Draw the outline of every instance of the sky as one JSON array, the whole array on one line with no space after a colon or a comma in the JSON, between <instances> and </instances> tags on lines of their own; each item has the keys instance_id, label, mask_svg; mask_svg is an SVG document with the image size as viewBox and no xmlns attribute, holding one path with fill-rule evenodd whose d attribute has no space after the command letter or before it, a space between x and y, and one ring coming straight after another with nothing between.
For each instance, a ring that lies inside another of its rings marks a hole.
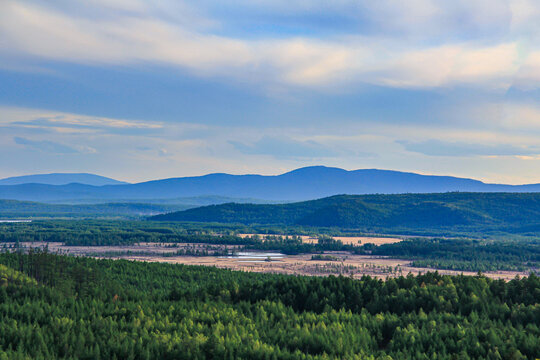
<instances>
[{"instance_id":1,"label":"sky","mask_svg":"<svg viewBox=\"0 0 540 360\"><path fill-rule=\"evenodd\" d=\"M498 183L540 183L540 0L368 0L231 0L227 1L137 0L47 0L0 0L0 177L53 172L89 172L133 182L161 178L200 175L212 172L278 174L303 166L322 165L352 169L375 168L467 177Z\"/></svg>"}]
</instances>

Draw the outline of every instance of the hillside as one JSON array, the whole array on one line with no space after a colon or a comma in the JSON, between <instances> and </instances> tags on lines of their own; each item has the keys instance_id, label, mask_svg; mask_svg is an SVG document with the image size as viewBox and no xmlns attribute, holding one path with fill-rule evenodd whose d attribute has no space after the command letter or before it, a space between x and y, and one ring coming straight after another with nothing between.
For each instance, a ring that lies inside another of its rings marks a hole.
<instances>
[{"instance_id":1,"label":"hillside","mask_svg":"<svg viewBox=\"0 0 540 360\"><path fill-rule=\"evenodd\" d=\"M540 184L524 185L510 185L488 184L476 180L444 176L433 176L385 170L368 169L349 171L342 169L316 166L303 168L275 176L250 175L211 174L203 176L175 178L128 184L96 186L77 183L62 185L34 184L0 185L0 199L5 199L48 202L103 202L118 202L127 199L143 202L151 202L156 199L171 199L187 197L214 196L219 197L257 199L272 202L280 202L310 200L340 194L442 193L451 191L470 192L540 192Z\"/></svg>"},{"instance_id":2,"label":"hillside","mask_svg":"<svg viewBox=\"0 0 540 360\"><path fill-rule=\"evenodd\" d=\"M31 183L36 184L59 185L66 185L72 183L76 183L94 186L114 185L125 184L127 183L113 179L93 174L83 173L53 173L49 174L41 174L12 177L0 179L0 185L14 185L29 184Z\"/></svg>"},{"instance_id":3,"label":"hillside","mask_svg":"<svg viewBox=\"0 0 540 360\"><path fill-rule=\"evenodd\" d=\"M540 232L540 194L532 193L521 194L509 193L444 193L438 194L365 195L361 196L341 195L310 201L286 204L269 205L239 204L234 203L202 207L151 217L152 220L235 223L252 224L274 224L331 227L362 229L368 231L389 231L393 230L416 231L434 230L471 231L487 230L535 234Z\"/></svg>"}]
</instances>

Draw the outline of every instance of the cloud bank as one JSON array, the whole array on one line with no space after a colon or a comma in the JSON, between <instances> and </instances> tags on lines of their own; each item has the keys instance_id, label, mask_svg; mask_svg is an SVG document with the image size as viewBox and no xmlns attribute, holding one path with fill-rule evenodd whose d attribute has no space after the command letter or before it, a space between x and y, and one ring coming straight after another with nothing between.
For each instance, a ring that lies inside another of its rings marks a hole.
<instances>
[{"instance_id":1,"label":"cloud bank","mask_svg":"<svg viewBox=\"0 0 540 360\"><path fill-rule=\"evenodd\" d=\"M24 1L6 0L0 2L0 152L10 156L0 157L0 176L61 171L95 172L133 181L216 172L277 174L300 166L320 164L348 168L380 168L474 177L490 182L540 182L540 143L540 3L535 0L428 0L396 1L338 0L334 1L232 0L226 3L210 0L192 2L173 0Z\"/></svg>"},{"instance_id":2,"label":"cloud bank","mask_svg":"<svg viewBox=\"0 0 540 360\"><path fill-rule=\"evenodd\" d=\"M61 6L57 3L25 2L5 0L0 17L1 50L7 54L98 66L107 65L125 65L143 67L149 64L170 66L189 71L199 76L219 76L241 81L254 81L265 86L277 85L318 87L365 83L393 87L418 88L447 87L461 84L472 85L486 89L507 89L512 86L539 88L540 69L537 61L540 43L522 41L535 36L540 5L532 1L462 1L452 2L421 0L401 4L395 1L369 2L340 2L332 6L336 18L349 16L361 26L354 31L335 31L332 36L312 36L301 31L283 36L279 33L266 32L254 38L242 34L232 35L227 30L228 19L211 19L216 6L203 1L201 14L193 15L198 21L190 21L189 16L172 17L168 14L191 14L197 12L185 3L159 2L155 7L149 2L105 2L109 7L90 7L87 3L75 1L69 6ZM270 8L278 22L287 17L300 17L306 12L322 16L329 6L316 1L308 6L301 2L271 4L263 1L256 4L259 11L254 11L253 4L238 2L238 12L261 12Z\"/></svg>"}]
</instances>

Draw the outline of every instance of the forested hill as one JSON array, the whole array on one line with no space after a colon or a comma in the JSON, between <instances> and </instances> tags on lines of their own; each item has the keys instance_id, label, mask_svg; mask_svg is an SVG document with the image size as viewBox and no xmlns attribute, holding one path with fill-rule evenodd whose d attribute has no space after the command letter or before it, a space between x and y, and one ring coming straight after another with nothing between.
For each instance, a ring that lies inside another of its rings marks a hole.
<instances>
[{"instance_id":1,"label":"forested hill","mask_svg":"<svg viewBox=\"0 0 540 360\"><path fill-rule=\"evenodd\" d=\"M233 203L201 207L152 217L152 220L210 222L254 224L277 224L353 228L369 230L384 229L482 229L489 228L503 230L507 232L532 233L540 232L540 193L444 193L440 194L357 195L341 195L310 201L272 205L238 204Z\"/></svg>"}]
</instances>

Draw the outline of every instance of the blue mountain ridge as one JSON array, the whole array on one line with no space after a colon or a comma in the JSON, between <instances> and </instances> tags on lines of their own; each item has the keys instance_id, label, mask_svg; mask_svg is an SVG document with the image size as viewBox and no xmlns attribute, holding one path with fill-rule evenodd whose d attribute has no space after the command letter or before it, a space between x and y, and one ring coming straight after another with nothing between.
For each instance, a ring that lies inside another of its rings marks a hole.
<instances>
[{"instance_id":1,"label":"blue mountain ridge","mask_svg":"<svg viewBox=\"0 0 540 360\"><path fill-rule=\"evenodd\" d=\"M52 173L48 174L40 174L19 176L0 179L0 185L18 185L32 183L54 185L66 185L72 183L78 183L88 185L97 186L110 185L127 184L124 182L94 174L84 173Z\"/></svg>"},{"instance_id":2,"label":"blue mountain ridge","mask_svg":"<svg viewBox=\"0 0 540 360\"><path fill-rule=\"evenodd\" d=\"M97 186L75 183L60 185L38 184L0 185L0 199L6 199L51 202L74 200L83 201L131 199L149 202L153 200L198 196L218 196L236 198L251 198L272 201L297 201L315 199L340 194L380 194L462 192L540 192L540 184L520 185L488 184L477 180L447 176L422 175L414 173L387 170L367 169L348 171L343 169L320 166L314 166L297 169L280 175L234 175L217 173L200 176L163 179L131 184L122 184Z\"/></svg>"}]
</instances>

